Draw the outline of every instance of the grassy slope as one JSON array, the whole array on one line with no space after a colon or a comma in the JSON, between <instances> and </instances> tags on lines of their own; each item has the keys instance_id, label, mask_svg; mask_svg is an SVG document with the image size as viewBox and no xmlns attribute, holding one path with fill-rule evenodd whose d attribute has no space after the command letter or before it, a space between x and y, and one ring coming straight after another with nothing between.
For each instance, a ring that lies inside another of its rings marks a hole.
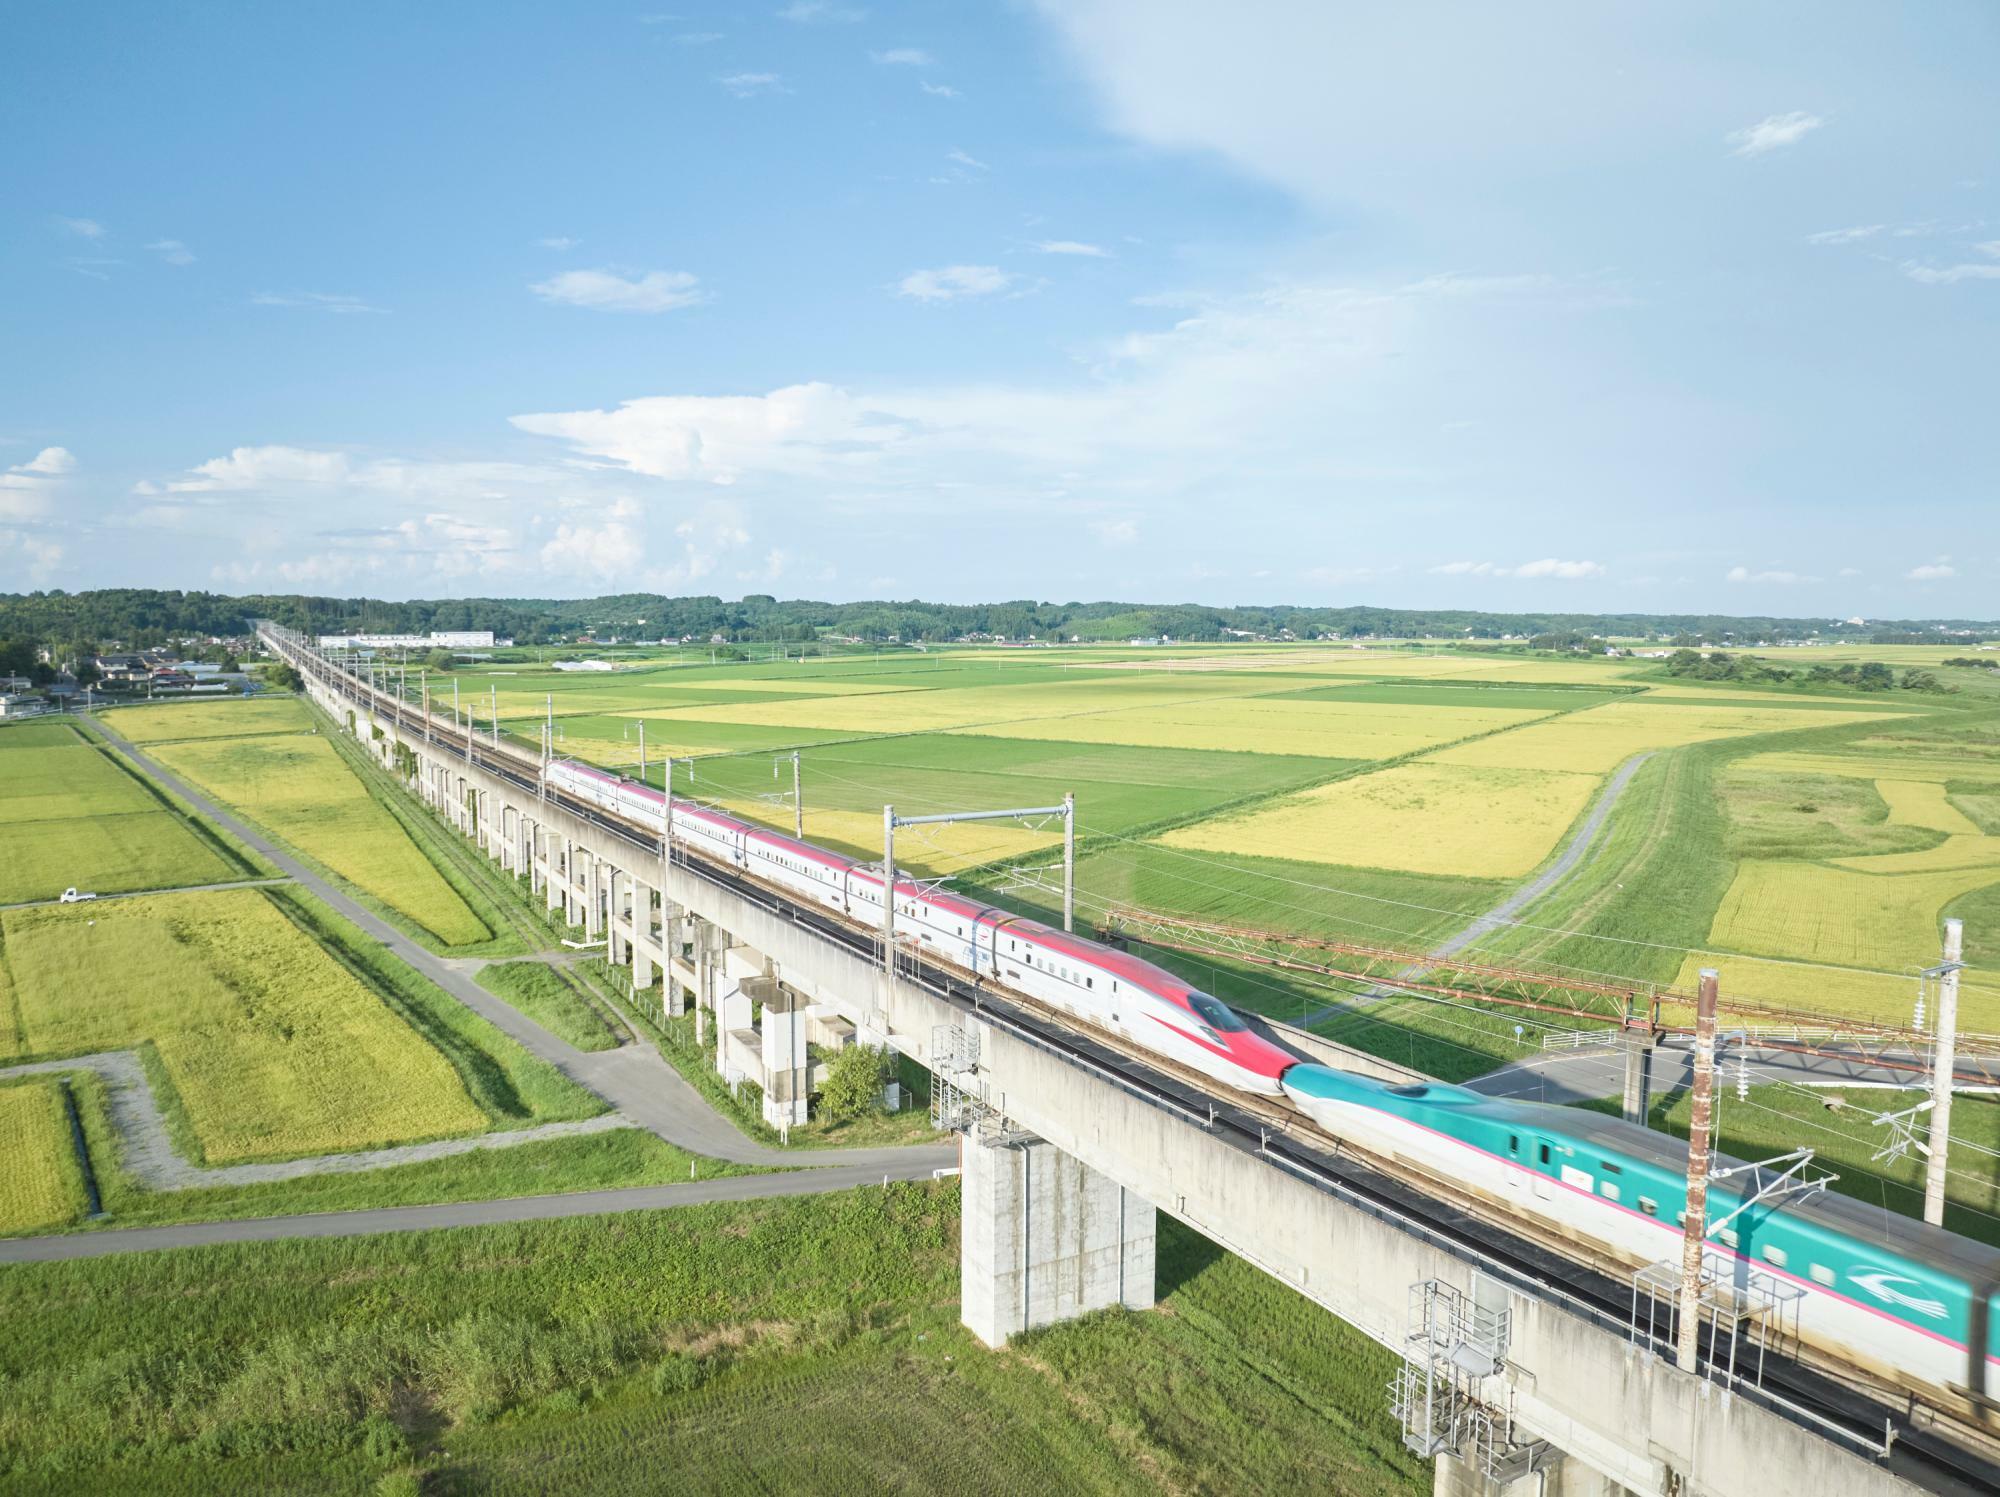
<instances>
[{"instance_id":1,"label":"grassy slope","mask_svg":"<svg viewBox=\"0 0 2000 1497\"><path fill-rule=\"evenodd\" d=\"M488 965L477 976L478 983L539 1024L581 1050L592 1051L614 1048L618 1039L605 1020L562 972L542 962L526 961Z\"/></svg>"},{"instance_id":2,"label":"grassy slope","mask_svg":"<svg viewBox=\"0 0 2000 1497\"><path fill-rule=\"evenodd\" d=\"M1328 1489L1360 1494L1423 1491L1430 1476L1402 1450L1380 1392L1391 1358L1362 1336L1171 1221L1160 1223L1161 1314L1114 1313L1032 1334L999 1354L983 1350L956 1325L957 1189L942 1184L624 1217L344 1241L302 1241L20 1268L0 1278L0 1444L11 1489L208 1491L254 1479L261 1489L368 1492L384 1468L418 1466L452 1486L486 1490L705 1491L730 1482L844 1492L933 1486L941 1471L978 1488L1098 1491Z\"/></svg>"}]
</instances>

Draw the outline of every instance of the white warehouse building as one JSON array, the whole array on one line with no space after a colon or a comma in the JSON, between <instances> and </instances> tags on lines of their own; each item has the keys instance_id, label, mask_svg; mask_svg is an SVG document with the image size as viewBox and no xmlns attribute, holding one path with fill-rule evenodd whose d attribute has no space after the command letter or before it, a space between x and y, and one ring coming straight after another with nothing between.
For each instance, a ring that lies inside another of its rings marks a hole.
<instances>
[{"instance_id":1,"label":"white warehouse building","mask_svg":"<svg viewBox=\"0 0 2000 1497\"><path fill-rule=\"evenodd\" d=\"M505 647L512 645L512 639L496 639L492 631L435 631L425 634L338 634L317 636L320 648L359 649L392 648L427 649L471 649Z\"/></svg>"}]
</instances>

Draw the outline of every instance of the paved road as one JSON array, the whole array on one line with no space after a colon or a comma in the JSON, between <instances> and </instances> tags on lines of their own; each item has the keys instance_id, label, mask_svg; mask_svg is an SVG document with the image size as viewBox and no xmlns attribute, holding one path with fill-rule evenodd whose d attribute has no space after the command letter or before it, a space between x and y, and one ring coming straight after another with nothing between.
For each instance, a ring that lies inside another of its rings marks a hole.
<instances>
[{"instance_id":1,"label":"paved road","mask_svg":"<svg viewBox=\"0 0 2000 1497\"><path fill-rule=\"evenodd\" d=\"M688 1151L736 1163L814 1169L854 1166L877 1172L907 1166L927 1169L956 1160L955 1147L934 1145L854 1149L775 1149L754 1142L718 1113L644 1040L602 1052L581 1052L478 985L470 973L425 949L117 734L110 725L100 724L113 745L156 781L228 831L444 991L579 1084L597 1094L635 1124Z\"/></svg>"},{"instance_id":2,"label":"paved road","mask_svg":"<svg viewBox=\"0 0 2000 1497\"><path fill-rule=\"evenodd\" d=\"M1510 1063L1465 1085L1485 1095L1559 1104L1622 1094L1624 1054L1606 1049L1545 1054ZM1747 1058L1753 1085L1782 1080L1801 1086L1879 1089L1904 1089L1928 1085L1925 1074L1872 1064L1865 1060L1811 1055L1760 1047L1746 1048L1725 1043L1718 1051L1719 1076L1724 1089L1733 1087L1734 1066ZM1655 1048L1650 1088L1656 1101L1686 1089L1691 1080L1692 1054L1688 1041L1677 1041Z\"/></svg>"},{"instance_id":3,"label":"paved road","mask_svg":"<svg viewBox=\"0 0 2000 1497\"><path fill-rule=\"evenodd\" d=\"M1492 908L1431 949L1439 959L1455 955L1492 930L1508 922L1568 877L1591 849L1601 828L1637 770L1652 754L1647 751L1625 761L1612 776L1552 864ZM1401 995L1395 988L1374 988L1334 1004L1327 1005L1299 1020L1301 1027L1310 1028L1331 1017ZM1413 979L1425 969L1420 966L1405 969L1399 976Z\"/></svg>"},{"instance_id":4,"label":"paved road","mask_svg":"<svg viewBox=\"0 0 2000 1497\"><path fill-rule=\"evenodd\" d=\"M288 877L273 878L257 878L192 885L98 894L93 894L87 903L147 897L160 894L221 891L286 885L293 881ZM60 897L39 900L0 904L0 910L25 909L64 904Z\"/></svg>"},{"instance_id":5,"label":"paved road","mask_svg":"<svg viewBox=\"0 0 2000 1497\"><path fill-rule=\"evenodd\" d=\"M0 1264L63 1261L142 1251L296 1238L330 1238L668 1209L702 1204L822 1193L881 1184L883 1180L929 1179L937 1162L920 1158L935 1150L901 1149L894 1163L880 1168L849 1165L776 1174L748 1175L671 1185L604 1190L484 1201L103 1231L0 1241ZM945 1164L955 1164L955 1151L946 1150Z\"/></svg>"}]
</instances>

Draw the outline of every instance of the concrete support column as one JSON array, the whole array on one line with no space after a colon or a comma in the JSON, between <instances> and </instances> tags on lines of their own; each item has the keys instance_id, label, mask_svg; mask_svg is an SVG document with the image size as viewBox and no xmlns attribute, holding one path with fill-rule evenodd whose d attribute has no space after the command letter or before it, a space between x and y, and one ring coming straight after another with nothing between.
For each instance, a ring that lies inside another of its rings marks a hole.
<instances>
[{"instance_id":1,"label":"concrete support column","mask_svg":"<svg viewBox=\"0 0 2000 1497\"><path fill-rule=\"evenodd\" d=\"M963 1323L988 1346L1001 1346L1021 1331L1116 1305L1142 1310L1155 1304L1155 1208L1055 1146L1034 1138L991 1143L969 1136L964 1144L962 1180L961 1315Z\"/></svg>"},{"instance_id":2,"label":"concrete support column","mask_svg":"<svg viewBox=\"0 0 2000 1497\"><path fill-rule=\"evenodd\" d=\"M1645 1126L1649 1116L1652 1060L1657 1041L1655 1032L1649 1028L1642 1029L1628 1028L1620 1034L1620 1046L1624 1054L1622 1098L1622 1116L1625 1121Z\"/></svg>"},{"instance_id":3,"label":"concrete support column","mask_svg":"<svg viewBox=\"0 0 2000 1497\"><path fill-rule=\"evenodd\" d=\"M769 1124L782 1130L806 1122L811 1082L807 1037L806 999L789 988L779 985L765 998L760 1033L765 1079L763 1118Z\"/></svg>"},{"instance_id":4,"label":"concrete support column","mask_svg":"<svg viewBox=\"0 0 2000 1497\"><path fill-rule=\"evenodd\" d=\"M633 878L631 919L633 932L631 960L633 989L635 993L652 988L659 971L652 953L661 940L654 923L656 891L643 881Z\"/></svg>"},{"instance_id":5,"label":"concrete support column","mask_svg":"<svg viewBox=\"0 0 2000 1497\"><path fill-rule=\"evenodd\" d=\"M603 930L604 891L603 884L604 866L596 857L586 857L583 878L584 918L584 937L586 941L595 941Z\"/></svg>"},{"instance_id":6,"label":"concrete support column","mask_svg":"<svg viewBox=\"0 0 2000 1497\"><path fill-rule=\"evenodd\" d=\"M1538 1471L1506 1482L1495 1482L1467 1462L1450 1455L1439 1456L1435 1464L1433 1497L1634 1497L1628 1489L1559 1452Z\"/></svg>"}]
</instances>

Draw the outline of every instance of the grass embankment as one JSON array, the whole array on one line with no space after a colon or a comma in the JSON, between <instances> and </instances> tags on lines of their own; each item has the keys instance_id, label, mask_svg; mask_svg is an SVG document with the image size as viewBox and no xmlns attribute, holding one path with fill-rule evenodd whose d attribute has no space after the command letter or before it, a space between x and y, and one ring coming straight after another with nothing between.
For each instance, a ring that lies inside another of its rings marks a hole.
<instances>
[{"instance_id":1,"label":"grass embankment","mask_svg":"<svg viewBox=\"0 0 2000 1497\"><path fill-rule=\"evenodd\" d=\"M563 971L545 963L523 961L488 965L476 976L479 984L546 1029L581 1050L594 1051L616 1047L619 1038L605 1018Z\"/></svg>"},{"instance_id":2,"label":"grass embankment","mask_svg":"<svg viewBox=\"0 0 2000 1497\"><path fill-rule=\"evenodd\" d=\"M9 1489L25 1492L264 1490L367 1493L394 1471L444 1490L633 1492L802 1489L861 1493L953 1482L973 1489L1119 1492L1331 1489L1365 1496L1426 1490L1430 1473L1403 1450L1381 1394L1392 1357L1281 1285L1165 1218L1159 1228L1160 1314L1116 1312L1033 1333L994 1354L957 1326L957 1188L938 1184L630 1216L351 1240L286 1242L17 1268L0 1277L0 1448Z\"/></svg>"}]
</instances>

